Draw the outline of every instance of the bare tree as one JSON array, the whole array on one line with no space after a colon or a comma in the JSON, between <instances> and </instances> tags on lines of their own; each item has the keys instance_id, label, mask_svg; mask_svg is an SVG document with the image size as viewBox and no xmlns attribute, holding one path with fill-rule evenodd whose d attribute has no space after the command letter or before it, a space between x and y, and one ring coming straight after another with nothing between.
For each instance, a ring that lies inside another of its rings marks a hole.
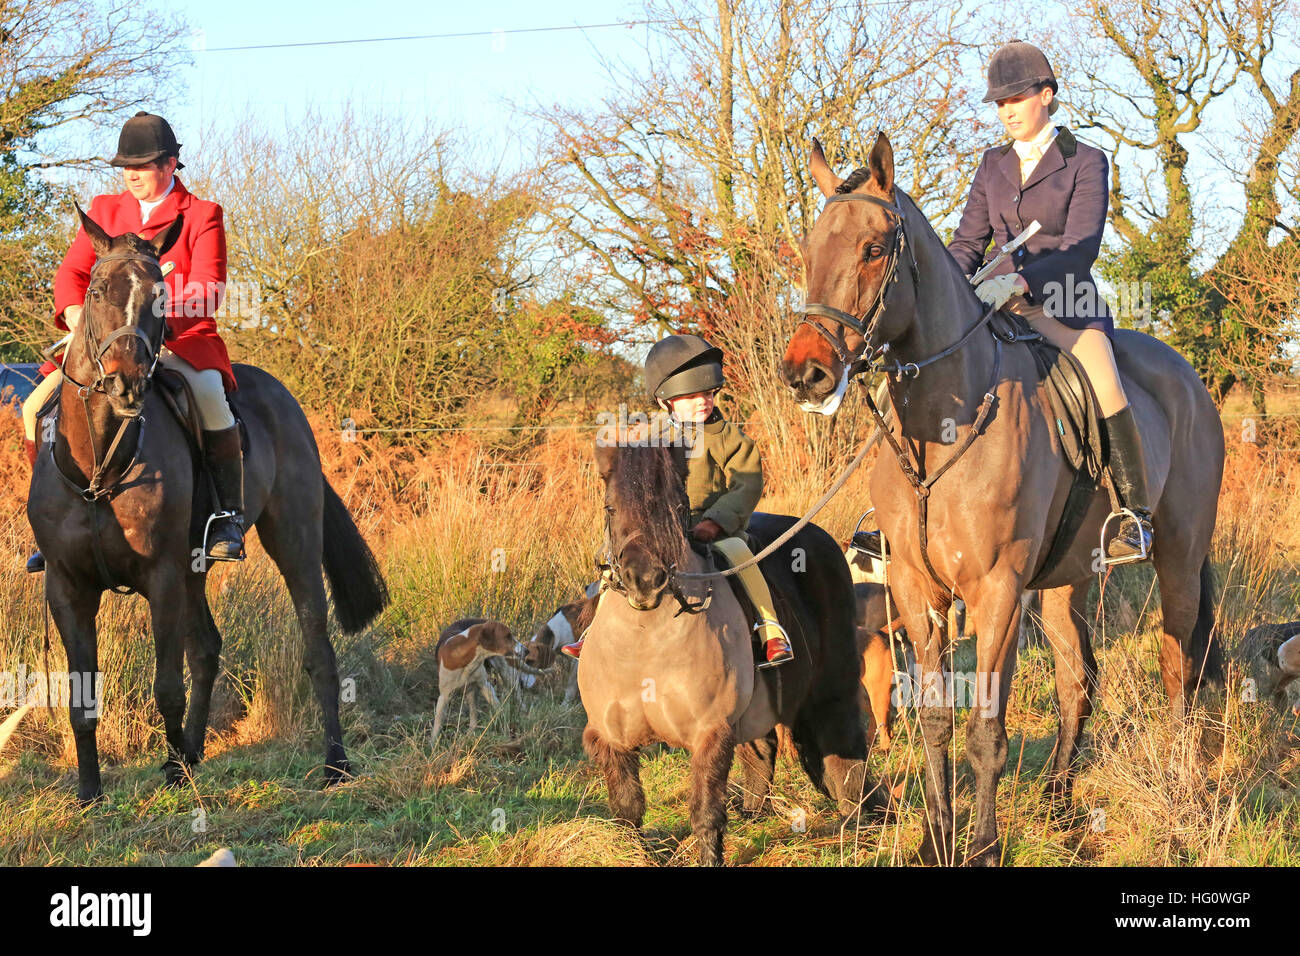
<instances>
[{"instance_id":1,"label":"bare tree","mask_svg":"<svg viewBox=\"0 0 1300 956\"><path fill-rule=\"evenodd\" d=\"M1300 64L1283 62L1275 50L1280 37L1294 50L1297 21L1294 0L1199 0L1161 7L1145 0L1092 0L1071 14L1079 25L1105 42L1077 44L1075 69L1083 75L1083 95L1073 101L1084 128L1097 131L1107 140L1113 158L1109 217L1123 247L1104 261L1104 273L1113 281L1150 283L1158 330L1195 364L1217 401L1221 402L1235 383L1245 380L1262 396L1261 382L1277 364L1295 308L1293 280L1298 240L1294 205L1288 220L1282 199L1290 185L1281 178L1284 156L1294 145L1300 120ZM1216 108L1222 124L1232 110L1240 118L1251 114L1242 104L1252 98L1263 106L1230 149L1219 150L1240 191L1239 225L1225 236L1215 235L1214 221L1226 212L1199 198L1189 169L1190 149Z\"/></svg>"}]
</instances>

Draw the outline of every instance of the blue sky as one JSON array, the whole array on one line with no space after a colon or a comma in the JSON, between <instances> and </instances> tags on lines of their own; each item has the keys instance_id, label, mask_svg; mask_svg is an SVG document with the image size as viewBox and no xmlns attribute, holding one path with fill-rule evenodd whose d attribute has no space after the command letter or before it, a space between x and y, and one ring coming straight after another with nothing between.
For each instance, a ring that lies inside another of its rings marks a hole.
<instances>
[{"instance_id":1,"label":"blue sky","mask_svg":"<svg viewBox=\"0 0 1300 956\"><path fill-rule=\"evenodd\" d=\"M638 4L602 0L572 0L556 6L507 0L487 4L438 2L365 4L335 0L277 3L249 0L183 0L170 6L199 33L192 38L193 65L182 71L186 89L180 102L159 107L175 124L180 140L196 150L202 148L202 133L250 113L274 125L295 119L310 105L328 110L349 101L358 107L433 116L439 126L454 126L487 136L502 136L511 125L507 101L579 103L599 95L605 86L597 52L629 65L643 60L644 26L483 36L222 52L223 47L375 37L477 32L604 23L642 18Z\"/></svg>"}]
</instances>

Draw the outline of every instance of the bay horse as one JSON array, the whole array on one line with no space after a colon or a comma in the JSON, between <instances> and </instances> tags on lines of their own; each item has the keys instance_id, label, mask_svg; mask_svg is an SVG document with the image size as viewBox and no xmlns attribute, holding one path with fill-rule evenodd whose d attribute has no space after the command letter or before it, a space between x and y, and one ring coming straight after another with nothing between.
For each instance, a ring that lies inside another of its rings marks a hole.
<instances>
[{"instance_id":1,"label":"bay horse","mask_svg":"<svg viewBox=\"0 0 1300 956\"><path fill-rule=\"evenodd\" d=\"M693 603L675 578L677 572L700 573L712 569L688 544L684 529L688 511L684 482L684 456L667 447L604 445L596 447L597 467L605 485L606 537L614 588L602 590L580 659L578 681L588 721L582 740L587 753L604 773L613 816L639 830L647 803L639 778L639 748L657 742L691 751L690 818L702 865L720 865L727 818L726 787L733 756L738 749L745 776L744 811L758 813L769 795L778 747L777 724L790 726L800 762L816 787L855 821L864 806L878 810L883 799L866 784L866 741L859 718L852 582L842 554L832 536L811 523L760 565L770 584L775 607L795 651L794 661L760 672L756 670L752 635L739 602L725 581L714 580L709 597ZM761 542L772 541L795 522L791 517L755 513L747 530Z\"/></svg>"},{"instance_id":2,"label":"bay horse","mask_svg":"<svg viewBox=\"0 0 1300 956\"><path fill-rule=\"evenodd\" d=\"M96 615L105 589L133 589L149 600L156 657L155 696L164 723L167 755L162 768L168 785L177 785L202 758L213 683L218 671L221 638L205 598L207 562L191 550L193 530L201 531L210 506L186 433L151 384L165 332L164 284L159 260L180 233L181 219L149 242L129 233L112 238L78 207L77 212L96 254L79 329L67 347L55 431L42 445L33 474L26 513L46 559L45 594L73 673L98 673ZM317 446L302 410L283 384L257 368L235 365L237 416L245 424L245 516L286 581L305 643L304 664L323 714L326 785L338 782L350 772L339 720L339 676L327 629L328 608L321 570L329 577L336 616L345 632L359 631L387 605L387 590L374 557L345 507L323 476ZM79 800L86 804L102 795L94 715L73 704L69 713L77 751ZM187 719L183 668L187 659L193 684Z\"/></svg>"},{"instance_id":3,"label":"bay horse","mask_svg":"<svg viewBox=\"0 0 1300 956\"><path fill-rule=\"evenodd\" d=\"M1029 348L986 333L989 314L919 208L895 183L892 147L881 132L865 166L843 180L831 170L818 143L811 151L809 170L828 203L805 239L807 310L782 359L782 378L806 410L833 413L851 377L870 367L886 370L894 419L887 434L896 447L881 454L871 479L871 499L894 555L890 585L925 675L939 675L949 639L943 621L954 594L964 599L977 643L977 681L998 698L970 712L966 747L977 785L970 863L1001 862L994 800L1007 758L1006 705L1016 658L1021 593L1044 565L1073 480L1056 435L1055 420ZM1115 356L1143 438L1156 535L1153 560L1163 605L1163 636L1159 656L1162 679L1175 714L1184 714L1204 682L1222 685L1222 657L1214 628L1214 583L1209 554L1224 463L1224 437L1214 404L1194 370L1176 351L1153 337L1121 328L1115 335ZM1099 487L1068 552L1042 582L1045 626L1054 650L1060 719L1050 790L1055 799L1069 798L1071 773L1096 684L1096 668L1084 615L1091 578L1101 569L1099 539L1110 503ZM927 766L925 860L951 862L956 855L947 748L953 732L953 702L926 698L919 710Z\"/></svg>"}]
</instances>

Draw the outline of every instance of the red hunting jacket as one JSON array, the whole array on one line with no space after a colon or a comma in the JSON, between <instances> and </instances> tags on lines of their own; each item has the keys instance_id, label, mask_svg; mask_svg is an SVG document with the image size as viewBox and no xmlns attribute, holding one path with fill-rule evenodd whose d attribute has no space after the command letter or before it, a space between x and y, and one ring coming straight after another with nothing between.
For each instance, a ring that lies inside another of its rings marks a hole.
<instances>
[{"instance_id":1,"label":"red hunting jacket","mask_svg":"<svg viewBox=\"0 0 1300 956\"><path fill-rule=\"evenodd\" d=\"M216 330L215 313L222 300L226 279L226 247L222 208L218 204L192 196L177 177L172 190L152 214L147 225L141 223L139 202L128 192L95 196L87 213L112 237L130 232L149 240L163 231L181 214L184 221L180 236L160 261L175 263L166 281L169 291L167 348L199 370L214 369L220 371L227 392L237 389L226 347ZM95 257L91 241L81 227L55 277L55 322L60 329L67 330L63 312L68 306L83 303ZM47 374L56 367L49 363L41 370Z\"/></svg>"}]
</instances>

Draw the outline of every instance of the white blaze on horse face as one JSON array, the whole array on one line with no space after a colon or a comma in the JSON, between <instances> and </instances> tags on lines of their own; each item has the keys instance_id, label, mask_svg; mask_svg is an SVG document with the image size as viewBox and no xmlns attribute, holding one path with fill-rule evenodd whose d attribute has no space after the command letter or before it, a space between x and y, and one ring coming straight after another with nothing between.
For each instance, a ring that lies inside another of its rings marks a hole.
<instances>
[{"instance_id":1,"label":"white blaze on horse face","mask_svg":"<svg viewBox=\"0 0 1300 956\"><path fill-rule=\"evenodd\" d=\"M838 410L847 391L849 380L849 370L845 368L838 386L835 392L820 403L808 402L799 403L802 411L816 413L828 416L833 415Z\"/></svg>"},{"instance_id":2,"label":"white blaze on horse face","mask_svg":"<svg viewBox=\"0 0 1300 956\"><path fill-rule=\"evenodd\" d=\"M136 325L140 307L137 303L137 297L143 294L143 285L138 274L133 270L129 275L130 283L130 291L126 306L126 325Z\"/></svg>"}]
</instances>

